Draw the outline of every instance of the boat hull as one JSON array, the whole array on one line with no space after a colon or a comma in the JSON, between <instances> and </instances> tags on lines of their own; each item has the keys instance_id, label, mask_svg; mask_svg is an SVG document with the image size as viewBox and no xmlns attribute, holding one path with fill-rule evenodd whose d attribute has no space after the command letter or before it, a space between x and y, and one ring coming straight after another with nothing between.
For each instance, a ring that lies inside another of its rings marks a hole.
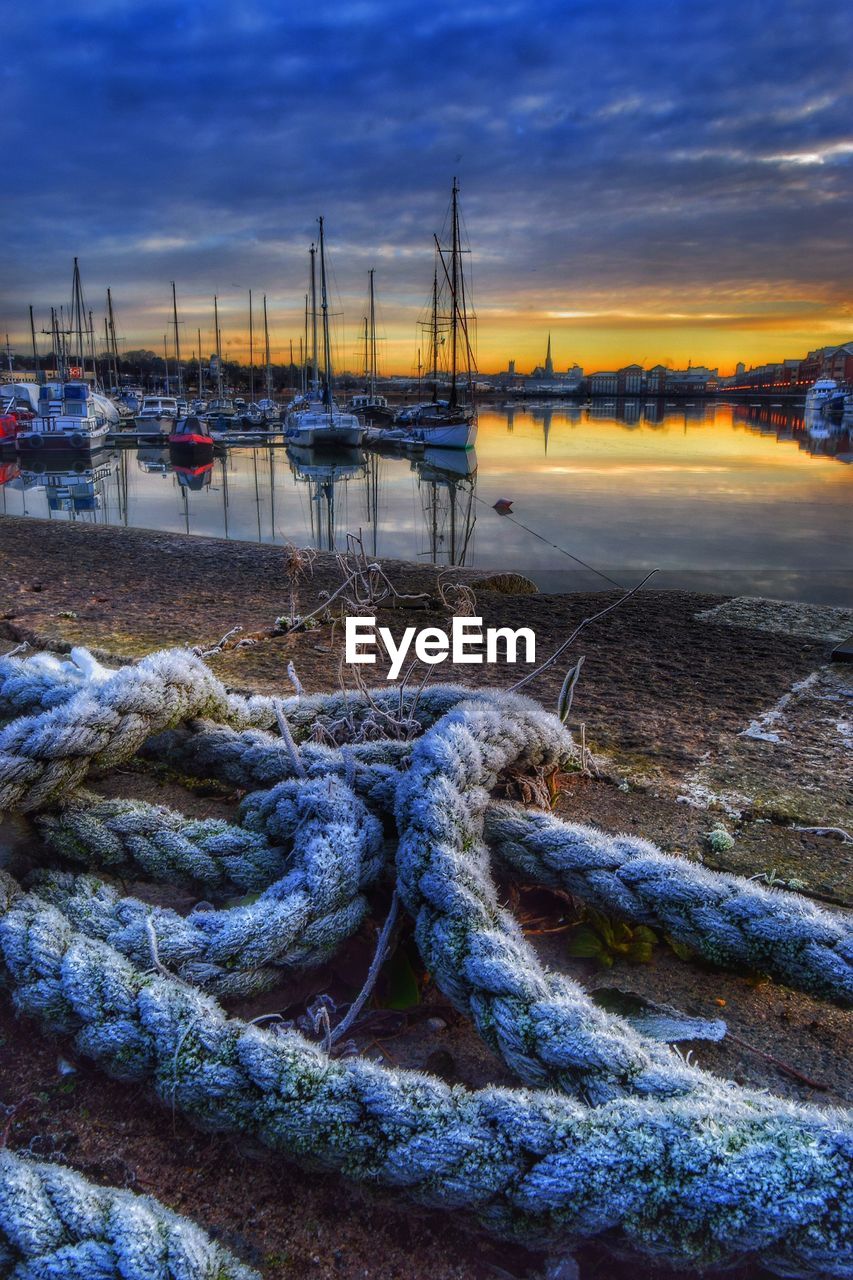
<instances>
[{"instance_id":1,"label":"boat hull","mask_svg":"<svg viewBox=\"0 0 853 1280\"><path fill-rule=\"evenodd\" d=\"M478 426L476 420L446 423L440 421L416 423L409 428L410 439L423 443L425 447L447 449L472 449L476 442Z\"/></svg>"}]
</instances>

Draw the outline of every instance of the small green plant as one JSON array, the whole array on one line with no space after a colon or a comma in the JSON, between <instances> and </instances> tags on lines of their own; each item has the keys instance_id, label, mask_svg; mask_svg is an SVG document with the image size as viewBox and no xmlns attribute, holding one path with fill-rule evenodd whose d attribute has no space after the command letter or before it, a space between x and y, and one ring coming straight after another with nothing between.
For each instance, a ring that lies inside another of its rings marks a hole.
<instances>
[{"instance_id":1,"label":"small green plant","mask_svg":"<svg viewBox=\"0 0 853 1280\"><path fill-rule=\"evenodd\" d=\"M711 850L716 853L724 853L730 851L735 846L735 839L727 829L719 822L710 831L705 833L706 840Z\"/></svg>"},{"instance_id":2,"label":"small green plant","mask_svg":"<svg viewBox=\"0 0 853 1280\"><path fill-rule=\"evenodd\" d=\"M582 919L571 933L568 942L568 951L571 956L594 959L601 965L611 967L617 959L623 959L633 964L647 963L651 960L658 938L652 929L644 925L632 926L622 921L614 920L592 908L586 908Z\"/></svg>"}]
</instances>

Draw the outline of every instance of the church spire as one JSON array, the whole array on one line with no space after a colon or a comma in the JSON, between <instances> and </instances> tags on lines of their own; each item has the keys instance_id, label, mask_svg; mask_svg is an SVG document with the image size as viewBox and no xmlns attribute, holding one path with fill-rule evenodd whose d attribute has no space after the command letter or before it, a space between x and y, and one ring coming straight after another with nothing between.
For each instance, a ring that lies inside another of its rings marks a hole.
<instances>
[{"instance_id":1,"label":"church spire","mask_svg":"<svg viewBox=\"0 0 853 1280\"><path fill-rule=\"evenodd\" d=\"M551 349L551 336L549 331L548 337L547 350L544 371L546 377L553 377L553 365Z\"/></svg>"}]
</instances>

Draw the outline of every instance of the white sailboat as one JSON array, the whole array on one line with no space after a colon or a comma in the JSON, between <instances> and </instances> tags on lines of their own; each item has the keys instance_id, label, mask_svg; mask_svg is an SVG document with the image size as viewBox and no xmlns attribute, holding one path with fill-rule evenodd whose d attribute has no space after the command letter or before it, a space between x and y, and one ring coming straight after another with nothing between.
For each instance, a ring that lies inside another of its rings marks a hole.
<instances>
[{"instance_id":1,"label":"white sailboat","mask_svg":"<svg viewBox=\"0 0 853 1280\"><path fill-rule=\"evenodd\" d=\"M70 339L77 338L76 364L66 370L64 356L60 362L62 374L70 373L70 379L39 385L34 417L17 431L16 444L20 450L37 450L45 447L65 449L90 448L94 445L103 444L108 433L119 426L119 413L115 406L100 390L98 385L91 317L87 320L78 261L74 258L70 328L67 335ZM93 386L87 379L87 358L91 363Z\"/></svg>"},{"instance_id":2,"label":"white sailboat","mask_svg":"<svg viewBox=\"0 0 853 1280\"><path fill-rule=\"evenodd\" d=\"M474 361L469 334L466 289L463 271L458 198L459 186L454 178L451 202L451 246L446 249L435 236L437 260L433 283L431 336L432 399L401 411L394 424L404 430L406 437L430 447L468 449L475 444L478 425L474 397ZM439 397L439 350L446 340L439 334L442 326L449 337L449 391L446 399ZM440 319L441 301L447 299L448 315Z\"/></svg>"},{"instance_id":3,"label":"white sailboat","mask_svg":"<svg viewBox=\"0 0 853 1280\"><path fill-rule=\"evenodd\" d=\"M359 447L364 434L364 428L356 415L342 410L336 404L334 399L325 256L324 221L322 216L319 221L319 241L323 353L323 375L321 381L319 364L316 269L316 250L313 244L310 250L311 275L312 327L313 338L311 383L307 395L299 397L291 403L285 422L285 439L291 444L312 448L332 446Z\"/></svg>"}]
</instances>

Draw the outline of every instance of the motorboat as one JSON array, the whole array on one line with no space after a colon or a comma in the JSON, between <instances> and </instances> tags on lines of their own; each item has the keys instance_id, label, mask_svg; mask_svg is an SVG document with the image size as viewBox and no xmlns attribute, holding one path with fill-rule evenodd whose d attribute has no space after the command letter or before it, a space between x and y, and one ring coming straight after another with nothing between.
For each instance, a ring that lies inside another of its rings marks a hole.
<instances>
[{"instance_id":1,"label":"motorboat","mask_svg":"<svg viewBox=\"0 0 853 1280\"><path fill-rule=\"evenodd\" d=\"M114 406L104 397L93 391L86 381L60 383L46 383L39 387L38 411L30 421L19 425L16 440L18 449L34 450L46 447L70 449L90 448L104 443L109 431L118 425L118 414Z\"/></svg>"},{"instance_id":2,"label":"motorboat","mask_svg":"<svg viewBox=\"0 0 853 1280\"><path fill-rule=\"evenodd\" d=\"M137 426L149 425L154 422L175 421L179 418L179 407L177 398L168 396L146 396L143 400L139 412L136 416Z\"/></svg>"},{"instance_id":3,"label":"motorboat","mask_svg":"<svg viewBox=\"0 0 853 1280\"><path fill-rule=\"evenodd\" d=\"M806 394L805 405L806 412L815 411L825 412L833 402L839 393L839 387L834 379L818 379L809 388Z\"/></svg>"},{"instance_id":4,"label":"motorboat","mask_svg":"<svg viewBox=\"0 0 853 1280\"><path fill-rule=\"evenodd\" d=\"M168 438L170 455L191 456L195 462L212 462L214 451L214 438L197 417L190 416L178 420Z\"/></svg>"}]
</instances>

